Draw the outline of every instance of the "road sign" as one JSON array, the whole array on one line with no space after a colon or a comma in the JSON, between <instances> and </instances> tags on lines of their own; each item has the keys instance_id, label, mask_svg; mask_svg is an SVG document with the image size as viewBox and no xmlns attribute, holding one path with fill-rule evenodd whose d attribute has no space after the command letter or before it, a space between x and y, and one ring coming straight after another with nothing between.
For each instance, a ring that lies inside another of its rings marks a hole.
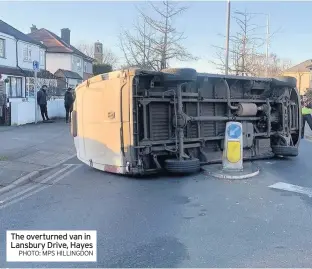
<instances>
[{"instance_id":1,"label":"road sign","mask_svg":"<svg viewBox=\"0 0 312 269\"><path fill-rule=\"evenodd\" d=\"M223 168L224 170L228 170L239 171L243 169L243 143L242 128L242 124L238 122L227 122L226 125L225 135L224 148L223 156L222 160Z\"/></svg>"},{"instance_id":2,"label":"road sign","mask_svg":"<svg viewBox=\"0 0 312 269\"><path fill-rule=\"evenodd\" d=\"M241 127L242 126L232 123L231 124L228 128L227 130L229 138L232 139L237 139L241 136L242 132Z\"/></svg>"},{"instance_id":3,"label":"road sign","mask_svg":"<svg viewBox=\"0 0 312 269\"><path fill-rule=\"evenodd\" d=\"M33 61L33 70L35 71L39 71L39 62L37 61Z\"/></svg>"}]
</instances>

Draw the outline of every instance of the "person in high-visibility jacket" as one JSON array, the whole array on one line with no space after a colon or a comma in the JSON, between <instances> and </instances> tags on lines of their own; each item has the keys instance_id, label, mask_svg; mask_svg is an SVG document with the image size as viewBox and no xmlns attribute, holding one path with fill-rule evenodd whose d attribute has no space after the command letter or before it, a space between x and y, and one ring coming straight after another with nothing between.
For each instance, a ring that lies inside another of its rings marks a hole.
<instances>
[{"instance_id":1,"label":"person in high-visibility jacket","mask_svg":"<svg viewBox=\"0 0 312 269\"><path fill-rule=\"evenodd\" d=\"M310 103L308 106L307 102L301 101L302 111L302 129L301 136L302 140L304 138L304 134L305 124L307 122L311 130L312 130L312 115L311 117L312 111Z\"/></svg>"}]
</instances>

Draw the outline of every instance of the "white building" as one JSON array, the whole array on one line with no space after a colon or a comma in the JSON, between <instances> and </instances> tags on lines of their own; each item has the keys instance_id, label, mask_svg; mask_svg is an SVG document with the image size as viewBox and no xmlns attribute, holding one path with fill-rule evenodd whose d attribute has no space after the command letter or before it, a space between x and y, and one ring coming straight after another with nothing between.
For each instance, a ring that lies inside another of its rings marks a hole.
<instances>
[{"instance_id":1,"label":"white building","mask_svg":"<svg viewBox=\"0 0 312 269\"><path fill-rule=\"evenodd\" d=\"M10 101L18 101L22 98L28 97L28 90L26 87L28 77L33 77L33 61L38 61L40 64L40 69L45 71L46 64L45 53L46 49L44 45L39 42L34 40L1 20L0 21L0 71L1 79L5 80L6 94ZM52 74L45 72L48 78L53 78Z\"/></svg>"},{"instance_id":2,"label":"white building","mask_svg":"<svg viewBox=\"0 0 312 269\"><path fill-rule=\"evenodd\" d=\"M33 67L33 62L38 60L40 69L37 75L38 76L37 87L41 87L44 83L53 92L57 87L58 80L55 75L46 70L46 52L47 48L42 43L35 40L1 20L0 21L0 124L21 124L33 122L35 118L35 83ZM62 114L63 110L61 111L58 104L54 103L49 107L56 107L54 114L57 116Z\"/></svg>"},{"instance_id":3,"label":"white building","mask_svg":"<svg viewBox=\"0 0 312 269\"><path fill-rule=\"evenodd\" d=\"M71 45L70 40L70 30L67 28L61 30L61 37L60 37L48 30L43 28L38 30L35 26L31 27L31 33L27 35L36 41L41 42L45 45L47 49L46 54L46 69L57 76L64 79L59 81L59 87L75 87L76 85L89 78L93 75L92 64L94 60L93 58L89 57Z\"/></svg>"}]
</instances>

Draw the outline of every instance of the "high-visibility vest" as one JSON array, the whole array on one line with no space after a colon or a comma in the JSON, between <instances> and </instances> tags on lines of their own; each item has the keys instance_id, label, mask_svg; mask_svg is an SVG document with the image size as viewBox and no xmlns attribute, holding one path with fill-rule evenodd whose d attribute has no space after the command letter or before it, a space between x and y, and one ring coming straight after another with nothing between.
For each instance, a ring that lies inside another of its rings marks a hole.
<instances>
[{"instance_id":1,"label":"high-visibility vest","mask_svg":"<svg viewBox=\"0 0 312 269\"><path fill-rule=\"evenodd\" d=\"M302 107L302 115L312 114L312 109L306 107Z\"/></svg>"}]
</instances>

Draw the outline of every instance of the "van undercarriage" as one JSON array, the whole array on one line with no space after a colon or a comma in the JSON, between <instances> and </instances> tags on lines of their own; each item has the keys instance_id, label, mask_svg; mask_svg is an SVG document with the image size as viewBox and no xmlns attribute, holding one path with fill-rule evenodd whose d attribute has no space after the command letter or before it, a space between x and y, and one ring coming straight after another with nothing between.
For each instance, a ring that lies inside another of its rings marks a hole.
<instances>
[{"instance_id":1,"label":"van undercarriage","mask_svg":"<svg viewBox=\"0 0 312 269\"><path fill-rule=\"evenodd\" d=\"M133 140L132 159L127 170L130 174L154 172L164 169L176 173L191 173L199 170L201 164L217 163L221 162L225 133L226 121L237 121L242 123L243 129L243 159L258 159L271 157L275 155L292 156L297 156L300 139L301 122L300 99L296 86L296 79L291 77L283 77L275 79L205 74L199 74L194 69L169 69L159 72L139 71L133 79Z\"/></svg>"}]
</instances>

